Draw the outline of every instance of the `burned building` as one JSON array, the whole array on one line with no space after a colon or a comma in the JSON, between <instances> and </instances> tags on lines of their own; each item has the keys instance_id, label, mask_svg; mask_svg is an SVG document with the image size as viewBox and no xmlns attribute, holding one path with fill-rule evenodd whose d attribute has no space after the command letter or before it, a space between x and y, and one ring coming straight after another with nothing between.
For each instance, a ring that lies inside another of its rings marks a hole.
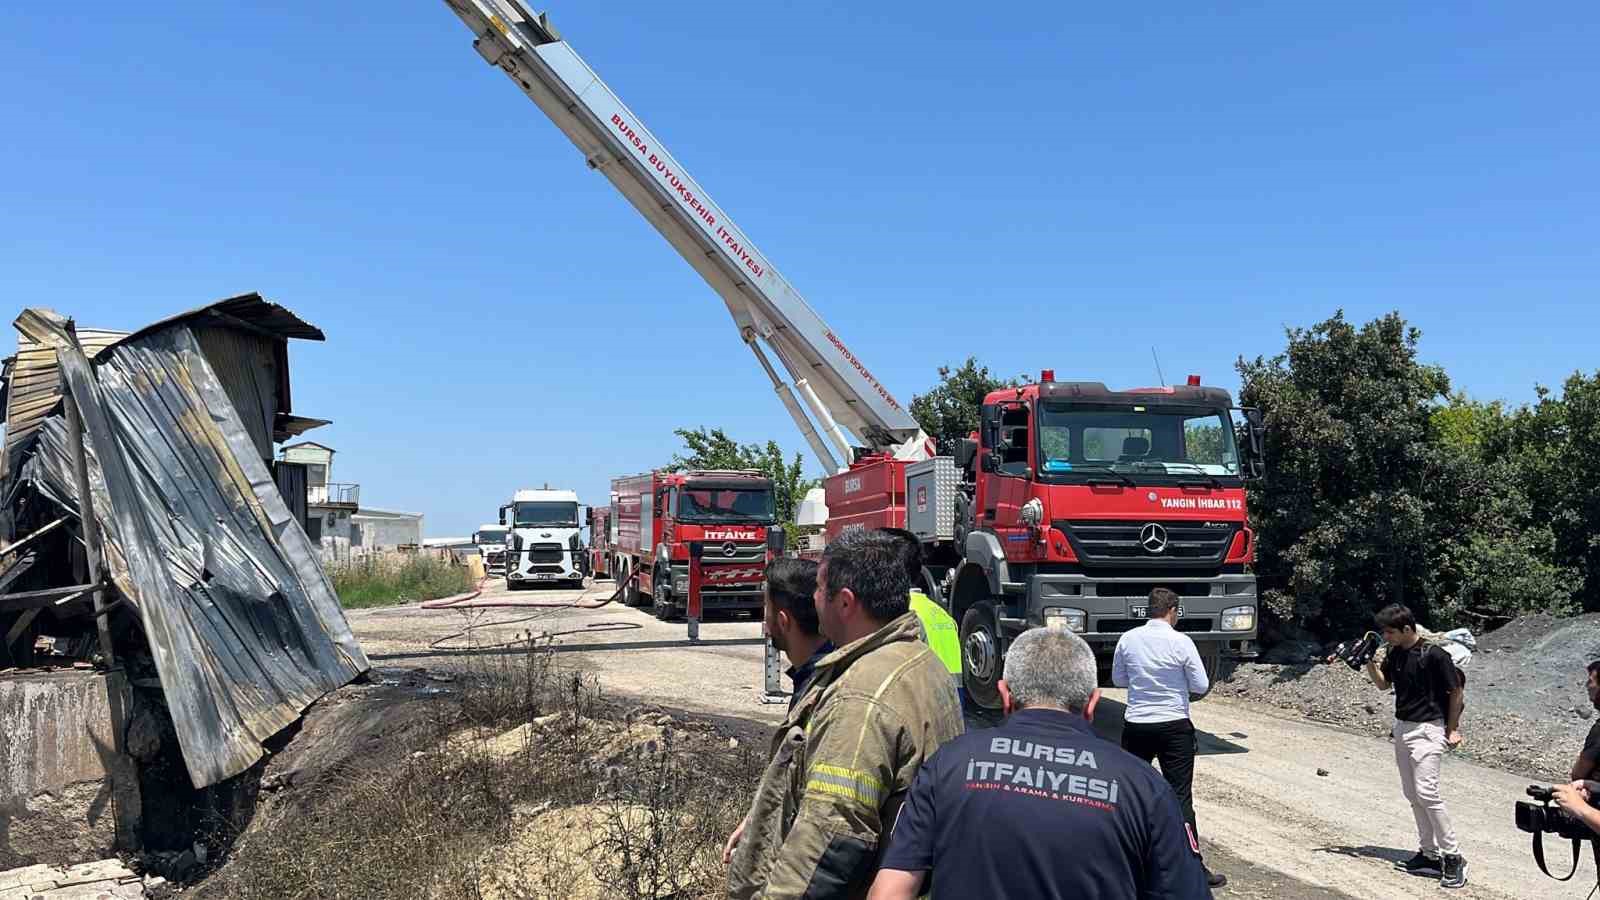
<instances>
[{"instance_id":1,"label":"burned building","mask_svg":"<svg viewBox=\"0 0 1600 900\"><path fill-rule=\"evenodd\" d=\"M307 706L370 668L349 627L314 545L305 535L305 472L274 462L274 445L326 422L292 414L287 341L324 339L319 329L252 293L215 303L126 334L84 329L50 310L28 309L15 321L20 347L4 369L5 438L0 472L0 669L30 670L51 661L110 671L126 685L156 692L173 728L192 785L205 788L243 772L263 756L263 742L295 722Z\"/></svg>"}]
</instances>

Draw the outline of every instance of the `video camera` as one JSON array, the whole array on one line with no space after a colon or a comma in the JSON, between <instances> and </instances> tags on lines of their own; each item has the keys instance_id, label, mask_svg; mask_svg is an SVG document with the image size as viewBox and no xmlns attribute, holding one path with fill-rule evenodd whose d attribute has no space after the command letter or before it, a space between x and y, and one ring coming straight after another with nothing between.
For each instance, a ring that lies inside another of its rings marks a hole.
<instances>
[{"instance_id":1,"label":"video camera","mask_svg":"<svg viewBox=\"0 0 1600 900\"><path fill-rule=\"evenodd\" d=\"M1341 643L1335 647L1327 661L1331 662L1332 658L1340 659L1353 670L1359 672L1363 667L1374 659L1381 644L1381 639L1376 632L1370 631L1359 639Z\"/></svg>"},{"instance_id":2,"label":"video camera","mask_svg":"<svg viewBox=\"0 0 1600 900\"><path fill-rule=\"evenodd\" d=\"M1527 795L1539 802L1517 801L1515 811L1515 819L1518 829L1533 834L1553 834L1571 840L1581 840L1599 838L1587 825L1559 807L1551 805L1553 801L1553 788L1533 785L1527 788Z\"/></svg>"},{"instance_id":3,"label":"video camera","mask_svg":"<svg viewBox=\"0 0 1600 900\"><path fill-rule=\"evenodd\" d=\"M1518 829L1533 834L1533 854L1540 869L1545 875L1559 881L1568 881L1576 874L1583 841L1590 841L1593 845L1598 870L1600 870L1600 837L1585 824L1560 807L1553 805L1553 788L1533 785L1527 788L1526 794L1538 803L1518 800L1515 805L1515 822ZM1551 834L1572 841L1572 872L1564 878L1551 875L1546 866L1542 840L1543 834ZM1599 806L1595 801L1600 797L1600 785L1589 781L1591 804Z\"/></svg>"}]
</instances>

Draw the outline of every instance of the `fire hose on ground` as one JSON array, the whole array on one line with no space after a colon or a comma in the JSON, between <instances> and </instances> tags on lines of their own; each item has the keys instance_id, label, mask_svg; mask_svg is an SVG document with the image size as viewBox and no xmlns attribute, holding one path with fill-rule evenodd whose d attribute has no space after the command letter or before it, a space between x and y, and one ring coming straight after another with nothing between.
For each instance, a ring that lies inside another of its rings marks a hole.
<instances>
[{"instance_id":1,"label":"fire hose on ground","mask_svg":"<svg viewBox=\"0 0 1600 900\"><path fill-rule=\"evenodd\" d=\"M512 640L487 644L469 642L463 645L446 646L449 642L468 636L476 629L508 626L545 618L556 611L598 609L616 602L635 584L639 574L635 572L622 582L608 598L595 603L579 601L555 602L505 598L492 600L481 600L483 585L488 580L487 575L473 592L424 602L420 607L431 610L522 609L537 609L542 611L531 615L470 625L466 628L430 642L429 649L445 652L464 652L505 649L518 646L533 646L536 641L552 642L557 638L568 635L643 629L638 622L598 622L579 628L556 631L530 631ZM764 641L764 686L758 702L776 704L786 702L788 697L782 692L780 678L780 663L777 651L769 638Z\"/></svg>"},{"instance_id":2,"label":"fire hose on ground","mask_svg":"<svg viewBox=\"0 0 1600 900\"><path fill-rule=\"evenodd\" d=\"M543 641L550 641L565 635L642 629L642 625L635 622L598 622L579 628L556 631L530 631L512 640L488 644L471 642L457 646L444 646L450 642L468 636L475 630L509 626L549 617L554 611L598 609L618 601L633 583L635 576L619 584L611 596L598 602L570 601L557 602L504 598L490 600L480 599L487 576L469 593L423 602L421 608L431 610L535 609L543 611L530 615L475 624L429 643L429 649L450 652L503 649Z\"/></svg>"}]
</instances>

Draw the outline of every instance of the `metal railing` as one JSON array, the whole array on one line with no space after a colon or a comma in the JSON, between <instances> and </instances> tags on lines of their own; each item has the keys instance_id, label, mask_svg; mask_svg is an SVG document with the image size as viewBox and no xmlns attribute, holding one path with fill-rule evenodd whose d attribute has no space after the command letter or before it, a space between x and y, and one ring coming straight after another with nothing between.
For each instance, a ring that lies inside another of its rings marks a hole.
<instances>
[{"instance_id":1,"label":"metal railing","mask_svg":"<svg viewBox=\"0 0 1600 900\"><path fill-rule=\"evenodd\" d=\"M307 503L311 505L325 505L338 504L359 505L360 485L347 483L329 483L322 485L311 485L307 487Z\"/></svg>"}]
</instances>

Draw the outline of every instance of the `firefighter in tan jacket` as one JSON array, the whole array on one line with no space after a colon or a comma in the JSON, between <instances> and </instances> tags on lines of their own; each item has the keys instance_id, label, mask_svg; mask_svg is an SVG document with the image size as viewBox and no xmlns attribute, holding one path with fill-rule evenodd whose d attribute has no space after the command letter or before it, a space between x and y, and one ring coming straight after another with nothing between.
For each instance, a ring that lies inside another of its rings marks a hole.
<instances>
[{"instance_id":1,"label":"firefighter in tan jacket","mask_svg":"<svg viewBox=\"0 0 1600 900\"><path fill-rule=\"evenodd\" d=\"M908 584L895 537L852 527L828 544L819 569L816 602L821 631L839 648L818 661L813 677L774 736L770 760L743 826L730 840L729 897L746 899L865 897L895 815L921 764L939 745L963 732L959 703L944 666L922 640L918 617L908 609Z\"/></svg>"}]
</instances>

